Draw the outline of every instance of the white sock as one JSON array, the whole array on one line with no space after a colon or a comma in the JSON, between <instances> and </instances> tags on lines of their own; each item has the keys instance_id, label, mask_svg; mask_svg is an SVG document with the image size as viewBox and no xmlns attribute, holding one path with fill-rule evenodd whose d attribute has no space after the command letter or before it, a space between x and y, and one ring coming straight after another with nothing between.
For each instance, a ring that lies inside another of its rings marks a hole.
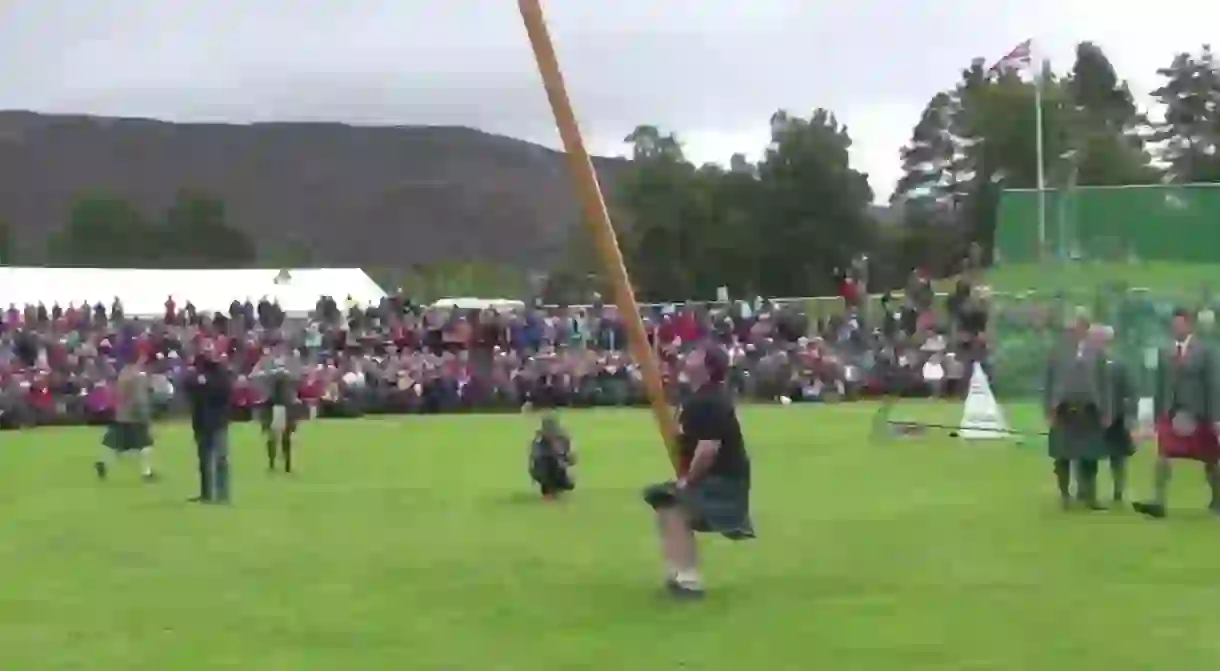
<instances>
[{"instance_id":1,"label":"white sock","mask_svg":"<svg viewBox=\"0 0 1220 671\"><path fill-rule=\"evenodd\" d=\"M150 475L153 473L152 464L152 457L153 447L145 447L140 450L140 458L142 474L145 475Z\"/></svg>"},{"instance_id":2,"label":"white sock","mask_svg":"<svg viewBox=\"0 0 1220 671\"><path fill-rule=\"evenodd\" d=\"M702 581L696 569L684 569L677 572L674 578L677 584L684 588L691 589L702 589Z\"/></svg>"}]
</instances>

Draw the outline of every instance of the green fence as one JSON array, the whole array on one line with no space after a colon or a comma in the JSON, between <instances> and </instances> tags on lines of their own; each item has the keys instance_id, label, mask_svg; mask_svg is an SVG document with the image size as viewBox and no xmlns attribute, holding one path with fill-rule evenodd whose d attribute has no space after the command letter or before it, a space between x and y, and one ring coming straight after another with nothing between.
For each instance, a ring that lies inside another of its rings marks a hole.
<instances>
[{"instance_id":1,"label":"green fence","mask_svg":"<svg viewBox=\"0 0 1220 671\"><path fill-rule=\"evenodd\" d=\"M1085 187L1046 190L1046 252L1068 258L1099 260L1122 260L1131 258L1198 263L1220 263L1220 184ZM1004 263L1032 262L1039 258L1038 194L1036 190L1006 190L1002 196L997 216L996 251Z\"/></svg>"},{"instance_id":2,"label":"green fence","mask_svg":"<svg viewBox=\"0 0 1220 671\"><path fill-rule=\"evenodd\" d=\"M1110 285L1092 289L1082 288L1053 294L1037 293L993 296L994 337L997 341L992 349L992 359L998 392L1011 398L1032 396L1040 391L1046 362L1051 349L1078 312L1083 311L1096 322L1112 325L1116 329L1112 356L1126 364L1136 377L1141 395L1152 395L1151 371L1148 358L1156 349L1169 344L1169 326L1175 309L1183 308L1198 312L1198 336L1220 346L1220 333L1216 328L1213 317L1220 309L1220 304L1207 293L1197 291L1192 295L1133 290L1120 285Z\"/></svg>"}]
</instances>

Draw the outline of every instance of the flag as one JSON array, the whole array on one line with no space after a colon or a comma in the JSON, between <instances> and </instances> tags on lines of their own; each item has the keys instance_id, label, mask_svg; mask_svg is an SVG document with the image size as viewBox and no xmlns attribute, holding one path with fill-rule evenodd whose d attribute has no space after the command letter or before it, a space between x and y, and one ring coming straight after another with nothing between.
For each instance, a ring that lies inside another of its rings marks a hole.
<instances>
[{"instance_id":1,"label":"flag","mask_svg":"<svg viewBox=\"0 0 1220 671\"><path fill-rule=\"evenodd\" d=\"M1032 39L1027 39L1017 45L991 67L989 72L994 73L1011 70L1020 70L1028 66L1032 63Z\"/></svg>"}]
</instances>

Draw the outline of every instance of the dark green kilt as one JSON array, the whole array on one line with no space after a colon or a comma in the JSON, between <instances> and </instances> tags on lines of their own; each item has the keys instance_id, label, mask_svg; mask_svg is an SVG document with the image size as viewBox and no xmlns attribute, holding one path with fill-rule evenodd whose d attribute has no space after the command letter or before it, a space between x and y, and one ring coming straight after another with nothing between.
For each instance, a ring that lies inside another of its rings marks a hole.
<instances>
[{"instance_id":1,"label":"dark green kilt","mask_svg":"<svg viewBox=\"0 0 1220 671\"><path fill-rule=\"evenodd\" d=\"M1105 429L1104 437L1108 450L1108 457L1112 459L1130 457L1136 453L1136 444L1131 433L1125 424L1124 417L1119 416L1112 425Z\"/></svg>"},{"instance_id":2,"label":"dark green kilt","mask_svg":"<svg viewBox=\"0 0 1220 671\"><path fill-rule=\"evenodd\" d=\"M1048 454L1053 459L1079 460L1086 459L1098 460L1108 458L1110 449L1106 441L1099 411L1093 404L1065 404L1058 406L1048 437Z\"/></svg>"},{"instance_id":3,"label":"dark green kilt","mask_svg":"<svg viewBox=\"0 0 1220 671\"><path fill-rule=\"evenodd\" d=\"M749 481L715 476L708 476L695 486L679 489L673 481L645 487L644 500L655 509L680 505L687 514L693 530L702 533L718 533L732 540L750 539L756 536L749 513Z\"/></svg>"},{"instance_id":4,"label":"dark green kilt","mask_svg":"<svg viewBox=\"0 0 1220 671\"><path fill-rule=\"evenodd\" d=\"M576 487L567 467L556 457L539 457L531 460L530 469L530 476L533 481L538 484L544 493L551 493L571 491Z\"/></svg>"},{"instance_id":5,"label":"dark green kilt","mask_svg":"<svg viewBox=\"0 0 1220 671\"><path fill-rule=\"evenodd\" d=\"M285 405L286 413L285 432L290 433L295 432L298 423L301 418L303 412L307 413L308 409L302 403L294 403ZM259 419L263 432L270 432L273 416L273 405L265 403L259 407Z\"/></svg>"},{"instance_id":6,"label":"dark green kilt","mask_svg":"<svg viewBox=\"0 0 1220 671\"><path fill-rule=\"evenodd\" d=\"M142 449L153 445L149 423L112 422L107 428L103 438L103 445L117 452L123 452Z\"/></svg>"}]
</instances>

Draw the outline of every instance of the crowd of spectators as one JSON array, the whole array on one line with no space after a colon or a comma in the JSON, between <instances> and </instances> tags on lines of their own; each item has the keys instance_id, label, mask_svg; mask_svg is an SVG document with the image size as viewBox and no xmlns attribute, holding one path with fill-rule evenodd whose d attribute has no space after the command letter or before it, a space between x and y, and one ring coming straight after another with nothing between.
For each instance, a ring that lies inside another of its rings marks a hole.
<instances>
[{"instance_id":1,"label":"crowd of spectators","mask_svg":"<svg viewBox=\"0 0 1220 671\"><path fill-rule=\"evenodd\" d=\"M418 306L395 294L375 306L342 305L332 297L321 297L308 317L290 318L272 300L233 302L226 312L207 313L167 299L164 314L154 319L125 316L121 297L104 304L9 305L0 318L0 428L110 421L113 407L117 352L131 346L149 355L149 376L159 414L182 412L179 379L205 340L221 351L236 377L235 418L249 417L260 392L246 377L261 356L282 344L306 365L299 396L321 416L358 416L364 414L518 410L525 405L578 407L645 403L637 370L626 349L626 331L615 307L596 300L585 306L539 306L510 310ZM644 308L644 320L671 395L681 395L685 382L676 363L684 349L710 338L719 342L730 352L732 389L748 401L823 402L889 392L917 395L960 393L972 360L985 358L985 323L959 317L984 312L985 296L967 286L950 299L954 320L935 319L930 280L917 270L903 298L882 297L880 314L869 318L860 302L849 300L828 315L810 314L806 303L757 300L715 304L656 305Z\"/></svg>"}]
</instances>

